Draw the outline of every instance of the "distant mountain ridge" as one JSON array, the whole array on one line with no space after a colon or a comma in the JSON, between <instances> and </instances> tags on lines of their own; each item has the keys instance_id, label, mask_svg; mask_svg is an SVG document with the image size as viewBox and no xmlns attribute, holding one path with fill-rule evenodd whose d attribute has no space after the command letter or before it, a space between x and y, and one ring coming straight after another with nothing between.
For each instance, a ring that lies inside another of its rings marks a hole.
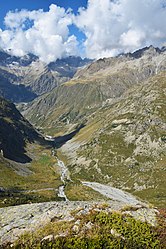
<instances>
[{"instance_id":1,"label":"distant mountain ridge","mask_svg":"<svg viewBox=\"0 0 166 249\"><path fill-rule=\"evenodd\" d=\"M142 84L150 77L166 70L166 52L151 46L149 48L143 49L130 55L123 55L112 58L105 58L97 60L78 70L71 80L59 86L48 93L40 97L31 103L29 108L25 111L25 115L36 125L44 127L68 127L84 119L84 120L96 110L102 106L116 102L121 97L124 92L138 84ZM140 54L139 57L136 53Z\"/></svg>"},{"instance_id":2,"label":"distant mountain ridge","mask_svg":"<svg viewBox=\"0 0 166 249\"><path fill-rule=\"evenodd\" d=\"M24 56L20 57L13 56L3 51L0 51L0 95L14 102L28 102L32 100L38 96L50 91L55 87L68 80L73 77L78 68L84 66L92 60L86 59L82 59L81 57L77 57L71 56L67 58L62 59L58 59L56 62L52 62L47 65L46 63L40 61L38 57L32 54L28 54Z\"/></svg>"}]
</instances>

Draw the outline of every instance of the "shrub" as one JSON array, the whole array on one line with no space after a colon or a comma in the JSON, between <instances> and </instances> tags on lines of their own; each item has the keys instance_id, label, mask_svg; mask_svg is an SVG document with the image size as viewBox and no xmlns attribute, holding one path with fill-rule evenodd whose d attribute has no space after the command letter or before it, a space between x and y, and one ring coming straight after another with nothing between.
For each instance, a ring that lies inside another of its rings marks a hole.
<instances>
[{"instance_id":1,"label":"shrub","mask_svg":"<svg viewBox=\"0 0 166 249\"><path fill-rule=\"evenodd\" d=\"M93 210L91 210L88 214L79 216L75 214L75 220L66 222L62 221L65 225L65 236L61 236L60 233L64 232L60 229L64 226L56 222L49 225L57 227L51 231L55 232L53 241L42 241L42 238L49 234L43 234L47 229L48 231L49 223L46 230L38 231L35 235L27 237L25 235L24 239L18 241L15 246L16 249L31 248L35 248L44 249L48 248L59 249L122 249L120 248L127 249L158 249L162 248L162 247L158 239L157 230L149 224L136 220L128 215L117 212L107 213L103 211L98 212ZM75 233L72 229L75 223L78 219L80 220L79 225L79 233ZM55 233L58 231L59 235Z\"/></svg>"}]
</instances>

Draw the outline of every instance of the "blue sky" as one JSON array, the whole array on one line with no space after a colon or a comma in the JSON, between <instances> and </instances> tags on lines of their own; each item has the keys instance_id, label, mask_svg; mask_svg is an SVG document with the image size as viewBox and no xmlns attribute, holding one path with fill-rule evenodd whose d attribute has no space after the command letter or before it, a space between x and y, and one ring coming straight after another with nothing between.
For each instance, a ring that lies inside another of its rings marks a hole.
<instances>
[{"instance_id":1,"label":"blue sky","mask_svg":"<svg viewBox=\"0 0 166 249\"><path fill-rule=\"evenodd\" d=\"M18 9L18 10L25 9L32 10L36 9L36 10L41 8L47 11L49 7L50 4L55 4L59 6L63 7L66 9L71 8L74 10L75 14L80 6L85 7L86 7L87 3L87 0L2 0L3 3L0 3L0 10L1 8L0 15L0 23L2 27L3 18L9 10L13 10Z\"/></svg>"},{"instance_id":2,"label":"blue sky","mask_svg":"<svg viewBox=\"0 0 166 249\"><path fill-rule=\"evenodd\" d=\"M4 17L5 17L7 12L11 10L12 11L16 9L21 10L21 9L34 10L43 9L44 11L48 11L49 7L51 4L55 4L66 9L71 8L74 12L76 15L79 8L80 7L86 7L87 5L87 0L3 0L3 3L0 3L0 28L4 29ZM70 32L78 37L79 40L85 39L85 38L84 34L75 26L73 24L70 28Z\"/></svg>"}]
</instances>

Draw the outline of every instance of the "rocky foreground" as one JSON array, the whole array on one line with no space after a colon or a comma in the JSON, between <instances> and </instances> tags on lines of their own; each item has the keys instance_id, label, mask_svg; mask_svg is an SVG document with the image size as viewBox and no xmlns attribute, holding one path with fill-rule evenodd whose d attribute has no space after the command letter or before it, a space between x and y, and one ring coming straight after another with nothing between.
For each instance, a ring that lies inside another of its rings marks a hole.
<instances>
[{"instance_id":1,"label":"rocky foreground","mask_svg":"<svg viewBox=\"0 0 166 249\"><path fill-rule=\"evenodd\" d=\"M59 221L63 220L68 221L73 220L73 210L78 212L78 210L82 214L88 214L89 211L93 209L97 211L103 211L103 209L108 212L110 212L113 210L121 210L128 213L138 220L146 221L154 226L156 223L156 210L140 204L139 203L132 207L127 206L126 203L115 201L110 201L106 203L98 202L82 202L84 201L76 202L53 202L43 203L29 204L11 207L1 208L0 211L0 247L9 242L12 243L18 239L20 235L26 232L32 232L44 226L48 223L54 221Z\"/></svg>"}]
</instances>

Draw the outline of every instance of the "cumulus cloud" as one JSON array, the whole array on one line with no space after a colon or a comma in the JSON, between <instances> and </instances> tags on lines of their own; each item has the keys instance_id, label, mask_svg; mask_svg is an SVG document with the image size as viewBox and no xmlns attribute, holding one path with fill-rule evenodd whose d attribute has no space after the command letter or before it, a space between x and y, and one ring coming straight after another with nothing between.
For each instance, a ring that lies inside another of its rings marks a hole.
<instances>
[{"instance_id":1,"label":"cumulus cloud","mask_svg":"<svg viewBox=\"0 0 166 249\"><path fill-rule=\"evenodd\" d=\"M69 34L69 27L72 23L73 16L71 12L70 12L53 4L49 8L49 12L45 12L42 10L32 11L24 10L12 12L8 12L5 18L6 31L0 30L0 44L3 49L8 50L13 54L19 56L24 55L28 53L32 53L40 57L39 58L47 63L54 61L58 58L64 57L69 55L73 55L78 53L77 48L77 40L75 36Z\"/></svg>"},{"instance_id":2,"label":"cumulus cloud","mask_svg":"<svg viewBox=\"0 0 166 249\"><path fill-rule=\"evenodd\" d=\"M123 52L130 52L142 47L151 45L158 46L162 46L166 39L166 7L165 9L166 1L164 0L101 0L89 0L87 8L80 8L79 13L75 18L76 25L85 33L86 37L84 44L87 56L91 58L96 58L113 56Z\"/></svg>"},{"instance_id":3,"label":"cumulus cloud","mask_svg":"<svg viewBox=\"0 0 166 249\"><path fill-rule=\"evenodd\" d=\"M85 56L91 58L96 58L113 56L125 52L131 52L139 48L150 45L161 46L166 42L166 0L88 0L87 8L80 8L77 14L74 15L71 10L66 11L64 8L59 7L54 4L50 5L49 11L45 12L42 10L31 11L25 10L8 12L4 20L6 27L5 31L0 29L0 47L6 50L10 49L11 53L20 56L30 53L37 55L42 60L48 63L57 59L71 55L76 55L83 53L77 49L85 50ZM78 41L77 37L70 33L69 25L74 25L85 34L85 40Z\"/></svg>"}]
</instances>

